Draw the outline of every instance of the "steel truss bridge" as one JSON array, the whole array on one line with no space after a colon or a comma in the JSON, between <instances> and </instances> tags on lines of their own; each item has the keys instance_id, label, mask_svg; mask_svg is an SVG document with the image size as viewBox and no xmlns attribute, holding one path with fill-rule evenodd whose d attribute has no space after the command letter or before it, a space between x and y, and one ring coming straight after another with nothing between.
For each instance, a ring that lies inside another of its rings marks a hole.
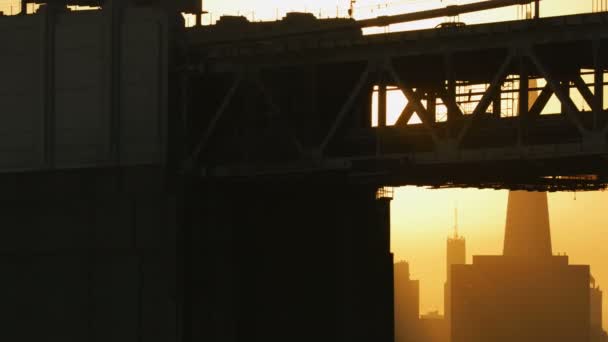
<instances>
[{"instance_id":1,"label":"steel truss bridge","mask_svg":"<svg viewBox=\"0 0 608 342\"><path fill-rule=\"evenodd\" d=\"M364 36L357 31L339 27L323 33L293 33L266 38L261 34L239 39L230 36L230 23L220 23L214 28L191 29L186 35L193 54L183 81L188 90L185 109L190 167L207 179L244 179L342 171L355 182L391 185L407 185L576 190L603 188L606 181L608 118L604 97L607 50L606 13L571 16ZM398 89L408 101L395 124L387 124L387 89ZM212 39L214 29L225 34L224 40ZM420 118L420 124L407 124L414 114ZM259 23L239 23L253 30ZM553 96L559 101L558 105L547 106ZM377 127L372 126L372 115L377 115ZM438 114L437 109L442 107L445 115ZM374 90L378 101L371 101Z\"/></svg>"}]
</instances>

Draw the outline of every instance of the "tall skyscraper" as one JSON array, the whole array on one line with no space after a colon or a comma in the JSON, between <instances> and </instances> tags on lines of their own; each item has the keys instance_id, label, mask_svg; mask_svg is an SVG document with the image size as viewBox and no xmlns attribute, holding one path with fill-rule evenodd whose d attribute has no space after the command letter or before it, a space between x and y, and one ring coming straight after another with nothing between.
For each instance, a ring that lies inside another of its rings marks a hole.
<instances>
[{"instance_id":1,"label":"tall skyscraper","mask_svg":"<svg viewBox=\"0 0 608 342\"><path fill-rule=\"evenodd\" d=\"M453 235L447 238L446 251L446 281L444 285L444 315L449 327L451 304L451 295L449 290L451 282L451 271L452 265L461 265L466 263L466 243L465 238L459 235L458 226L458 213L456 208L454 215L455 219Z\"/></svg>"},{"instance_id":2,"label":"tall skyscraper","mask_svg":"<svg viewBox=\"0 0 608 342\"><path fill-rule=\"evenodd\" d=\"M503 255L509 256L533 258L540 257L550 257L552 253L549 218L547 194L543 192L509 191Z\"/></svg>"},{"instance_id":3,"label":"tall skyscraper","mask_svg":"<svg viewBox=\"0 0 608 342\"><path fill-rule=\"evenodd\" d=\"M590 341L590 315L589 266L569 265L567 255L552 256L549 219L546 193L511 192L509 196L505 231L504 256L474 256L472 265L452 265L451 274L451 342L492 342Z\"/></svg>"},{"instance_id":4,"label":"tall skyscraper","mask_svg":"<svg viewBox=\"0 0 608 342\"><path fill-rule=\"evenodd\" d=\"M458 213L455 209L455 221L453 231L453 235L448 237L447 241L446 258L446 272L447 270L446 280L449 281L450 277L451 265L458 264L466 264L466 243L464 238L459 234L458 219Z\"/></svg>"},{"instance_id":5,"label":"tall skyscraper","mask_svg":"<svg viewBox=\"0 0 608 342\"><path fill-rule=\"evenodd\" d=\"M449 338L447 322L444 316L440 315L438 311L433 311L428 313L421 315L419 322L420 337L416 342L448 342Z\"/></svg>"},{"instance_id":6,"label":"tall skyscraper","mask_svg":"<svg viewBox=\"0 0 608 342\"><path fill-rule=\"evenodd\" d=\"M419 308L419 280L410 280L410 271L408 262L402 261L394 264L394 320L395 342L406 342L415 341L418 334Z\"/></svg>"}]
</instances>

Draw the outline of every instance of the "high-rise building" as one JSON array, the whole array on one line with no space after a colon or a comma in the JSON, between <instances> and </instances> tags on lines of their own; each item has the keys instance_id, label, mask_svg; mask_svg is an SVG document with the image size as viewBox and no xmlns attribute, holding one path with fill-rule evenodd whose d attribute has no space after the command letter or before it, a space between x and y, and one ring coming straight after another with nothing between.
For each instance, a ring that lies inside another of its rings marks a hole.
<instances>
[{"instance_id":1,"label":"high-rise building","mask_svg":"<svg viewBox=\"0 0 608 342\"><path fill-rule=\"evenodd\" d=\"M449 323L451 315L450 313L451 309L451 295L449 290L450 288L451 271L452 265L461 265L466 263L466 242L464 237L460 236L458 230L458 213L455 209L455 222L453 235L447 238L446 251L446 281L444 284L444 312L445 319L449 328Z\"/></svg>"},{"instance_id":2,"label":"high-rise building","mask_svg":"<svg viewBox=\"0 0 608 342\"><path fill-rule=\"evenodd\" d=\"M416 341L419 316L419 280L410 280L410 271L408 262L402 261L394 264L394 320L395 342L405 342Z\"/></svg>"},{"instance_id":3,"label":"high-rise building","mask_svg":"<svg viewBox=\"0 0 608 342\"><path fill-rule=\"evenodd\" d=\"M590 315L589 266L570 265L566 255L552 256L547 197L544 193L511 192L508 199L507 220L505 229L504 256L474 256L471 265L453 265L451 272L451 342L492 342L590 341Z\"/></svg>"},{"instance_id":4,"label":"high-rise building","mask_svg":"<svg viewBox=\"0 0 608 342\"><path fill-rule=\"evenodd\" d=\"M605 341L606 335L602 327L603 318L602 307L602 292L600 288L596 283L594 278L591 276L590 287L590 323L592 339L590 340L593 342L601 342Z\"/></svg>"},{"instance_id":5,"label":"high-rise building","mask_svg":"<svg viewBox=\"0 0 608 342\"><path fill-rule=\"evenodd\" d=\"M530 259L538 257L542 258L551 257L552 252L547 194L543 192L535 192L513 191L509 193L504 243L503 255L507 256L522 257Z\"/></svg>"},{"instance_id":6,"label":"high-rise building","mask_svg":"<svg viewBox=\"0 0 608 342\"><path fill-rule=\"evenodd\" d=\"M455 235L447 238L446 267L447 268L446 281L449 281L451 273L451 266L454 265L466 264L466 242L464 237L459 235Z\"/></svg>"},{"instance_id":7,"label":"high-rise building","mask_svg":"<svg viewBox=\"0 0 608 342\"><path fill-rule=\"evenodd\" d=\"M419 322L419 339L416 341L423 342L445 342L449 341L448 330L447 322L444 316L440 315L438 311L433 311L428 313L421 315Z\"/></svg>"}]
</instances>

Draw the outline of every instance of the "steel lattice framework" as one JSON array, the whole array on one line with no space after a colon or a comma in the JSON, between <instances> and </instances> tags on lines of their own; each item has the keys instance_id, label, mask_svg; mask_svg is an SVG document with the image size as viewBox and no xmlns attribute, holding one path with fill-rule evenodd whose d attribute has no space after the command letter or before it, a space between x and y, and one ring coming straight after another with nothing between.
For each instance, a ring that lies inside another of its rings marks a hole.
<instances>
[{"instance_id":1,"label":"steel lattice framework","mask_svg":"<svg viewBox=\"0 0 608 342\"><path fill-rule=\"evenodd\" d=\"M313 173L343 172L355 181L390 185L463 186L552 190L561 189L596 189L604 186L608 151L608 119L604 98L608 29L608 14L600 13L573 16L365 36L358 30L338 30L312 34L288 34L265 39L263 32L276 31L281 23L256 24L240 22L241 27L249 27L255 39L217 40L218 36L229 35L229 25L191 30L187 37L191 55L183 73L184 100L183 104L187 167L209 178L236 179L267 176L276 179ZM387 125L387 89L398 88L407 100L407 104L394 125ZM512 117L504 115L505 97L509 93L516 99ZM420 118L421 124L407 124L415 114ZM436 111L441 106L448 116L442 120ZM372 126L372 113L379 115L377 127ZM548 106L552 97L558 98L559 106ZM463 110L463 101L475 107L470 111ZM371 101L374 90L379 101ZM581 98L585 106L576 106ZM324 25L338 25L333 20ZM510 91L506 84L516 84Z\"/></svg>"}]
</instances>

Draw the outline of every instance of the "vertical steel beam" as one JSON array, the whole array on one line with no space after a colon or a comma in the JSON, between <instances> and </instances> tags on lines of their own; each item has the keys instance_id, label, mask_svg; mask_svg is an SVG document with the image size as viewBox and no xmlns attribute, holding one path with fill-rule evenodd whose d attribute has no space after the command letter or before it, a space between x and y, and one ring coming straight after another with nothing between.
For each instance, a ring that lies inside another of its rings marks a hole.
<instances>
[{"instance_id":1,"label":"vertical steel beam","mask_svg":"<svg viewBox=\"0 0 608 342\"><path fill-rule=\"evenodd\" d=\"M519 76L520 80L519 83L518 112L518 116L523 117L527 116L529 109L529 74L525 59L522 57L519 61Z\"/></svg>"},{"instance_id":2,"label":"vertical steel beam","mask_svg":"<svg viewBox=\"0 0 608 342\"><path fill-rule=\"evenodd\" d=\"M596 130L598 129L598 122L599 116L603 113L604 103L604 70L603 65L600 54L600 47L601 47L599 38L593 41L594 74L594 97L593 120L593 129Z\"/></svg>"},{"instance_id":3,"label":"vertical steel beam","mask_svg":"<svg viewBox=\"0 0 608 342\"><path fill-rule=\"evenodd\" d=\"M523 145L525 127L527 123L529 111L529 74L527 66L526 61L523 57L519 57L519 78L518 101L518 118L517 141L519 146Z\"/></svg>"},{"instance_id":4,"label":"vertical steel beam","mask_svg":"<svg viewBox=\"0 0 608 342\"><path fill-rule=\"evenodd\" d=\"M378 93L378 127L387 127L387 88L386 79L383 74L379 76Z\"/></svg>"},{"instance_id":5,"label":"vertical steel beam","mask_svg":"<svg viewBox=\"0 0 608 342\"><path fill-rule=\"evenodd\" d=\"M429 116L429 120L434 123L436 123L436 111L437 99L436 95L434 91L429 91L427 94L427 113Z\"/></svg>"},{"instance_id":6,"label":"vertical steel beam","mask_svg":"<svg viewBox=\"0 0 608 342\"><path fill-rule=\"evenodd\" d=\"M502 107L502 87L496 91L494 98L492 103L493 109L492 113L495 118L499 118L501 117Z\"/></svg>"},{"instance_id":7,"label":"vertical steel beam","mask_svg":"<svg viewBox=\"0 0 608 342\"><path fill-rule=\"evenodd\" d=\"M560 89L560 90L564 95L563 97L569 100L563 101L561 101L561 112L564 113L568 110L568 101L571 101L570 80L568 80L559 81ZM556 94L558 93L556 90ZM574 103L571 104L574 105Z\"/></svg>"},{"instance_id":8,"label":"vertical steel beam","mask_svg":"<svg viewBox=\"0 0 608 342\"><path fill-rule=\"evenodd\" d=\"M377 131L378 133L376 136L376 155L380 155L382 152L382 128L387 128L387 80L384 70L379 70L377 75L378 89L378 106L377 110L378 120L378 128L381 129Z\"/></svg>"},{"instance_id":9,"label":"vertical steel beam","mask_svg":"<svg viewBox=\"0 0 608 342\"><path fill-rule=\"evenodd\" d=\"M446 104L447 110L447 115L448 121L452 121L455 118L459 116L454 107L456 106L456 82L455 78L454 71L453 55L447 53L444 57L445 76L447 85L447 97L443 102L449 102L450 105Z\"/></svg>"}]
</instances>

